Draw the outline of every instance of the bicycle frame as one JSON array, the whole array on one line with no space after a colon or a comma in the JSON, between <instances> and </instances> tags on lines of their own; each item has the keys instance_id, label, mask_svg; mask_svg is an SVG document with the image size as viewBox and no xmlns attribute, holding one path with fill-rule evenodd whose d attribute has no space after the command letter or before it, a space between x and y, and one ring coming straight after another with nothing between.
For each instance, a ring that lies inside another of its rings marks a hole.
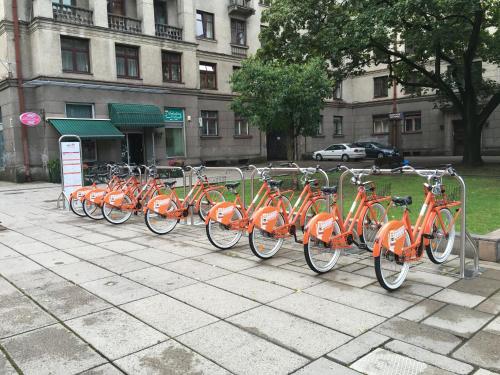
<instances>
[{"instance_id":1,"label":"bicycle frame","mask_svg":"<svg viewBox=\"0 0 500 375\"><path fill-rule=\"evenodd\" d=\"M113 191L107 194L104 199L106 203L118 208L123 211L129 211L138 212L141 208L142 202L150 200L155 192L160 190L165 185L159 181L154 177L151 177L142 187L140 183L134 176L131 176L125 185L126 187L124 191ZM131 203L125 205L123 201L126 194L131 199Z\"/></svg>"}]
</instances>

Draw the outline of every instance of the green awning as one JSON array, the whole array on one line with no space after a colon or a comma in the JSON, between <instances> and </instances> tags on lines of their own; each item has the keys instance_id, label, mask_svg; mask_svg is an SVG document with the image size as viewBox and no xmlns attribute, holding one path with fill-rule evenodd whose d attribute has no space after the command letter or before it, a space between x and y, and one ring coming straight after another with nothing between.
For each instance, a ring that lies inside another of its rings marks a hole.
<instances>
[{"instance_id":1,"label":"green awning","mask_svg":"<svg viewBox=\"0 0 500 375\"><path fill-rule=\"evenodd\" d=\"M68 119L48 119L49 123L52 124L61 135L77 135L83 139L120 139L124 137L124 134L119 131L109 120L81 119Z\"/></svg>"},{"instance_id":2,"label":"green awning","mask_svg":"<svg viewBox=\"0 0 500 375\"><path fill-rule=\"evenodd\" d=\"M153 105L133 104L110 103L108 106L110 118L114 126L130 128L151 128L164 127L165 124L163 114L159 108Z\"/></svg>"}]
</instances>

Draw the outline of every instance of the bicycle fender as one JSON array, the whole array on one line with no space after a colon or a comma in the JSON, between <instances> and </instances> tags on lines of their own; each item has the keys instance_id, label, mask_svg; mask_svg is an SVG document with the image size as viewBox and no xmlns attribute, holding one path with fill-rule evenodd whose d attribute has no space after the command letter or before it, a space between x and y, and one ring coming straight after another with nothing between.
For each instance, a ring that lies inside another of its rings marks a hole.
<instances>
[{"instance_id":1,"label":"bicycle fender","mask_svg":"<svg viewBox=\"0 0 500 375\"><path fill-rule=\"evenodd\" d=\"M170 205L171 200L170 195L159 195L149 200L147 204L147 209L159 214L166 214Z\"/></svg>"},{"instance_id":2,"label":"bicycle fender","mask_svg":"<svg viewBox=\"0 0 500 375\"><path fill-rule=\"evenodd\" d=\"M100 206L102 204L105 194L106 196L107 190L105 189L95 188L97 189L92 189L85 194L85 200L89 201L96 204Z\"/></svg>"},{"instance_id":3,"label":"bicycle fender","mask_svg":"<svg viewBox=\"0 0 500 375\"><path fill-rule=\"evenodd\" d=\"M93 188L86 186L88 187L82 187L75 190L70 194L70 198L73 199L78 199L79 201L83 201L87 192L91 190Z\"/></svg>"},{"instance_id":4,"label":"bicycle fender","mask_svg":"<svg viewBox=\"0 0 500 375\"><path fill-rule=\"evenodd\" d=\"M326 243L330 242L334 229L334 225L336 221L334 217L329 213L324 212L316 215L309 221L307 229L304 235L304 244L307 244L310 236L312 236Z\"/></svg>"},{"instance_id":5,"label":"bicycle fender","mask_svg":"<svg viewBox=\"0 0 500 375\"><path fill-rule=\"evenodd\" d=\"M397 255L402 255L402 250L403 250L407 232L406 227L403 221L399 220L393 220L384 224L380 229L376 235L375 240L373 251L373 256L376 257L380 256L380 252L382 247L387 249L391 251Z\"/></svg>"},{"instance_id":6,"label":"bicycle fender","mask_svg":"<svg viewBox=\"0 0 500 375\"><path fill-rule=\"evenodd\" d=\"M104 202L108 204L116 207L120 207L122 205L125 194L124 192L120 191L112 191L107 194L106 194L104 198Z\"/></svg>"},{"instance_id":7,"label":"bicycle fender","mask_svg":"<svg viewBox=\"0 0 500 375\"><path fill-rule=\"evenodd\" d=\"M210 210L205 221L205 224L208 224L210 219L217 222L221 223L224 225L229 225L232 219L234 211L236 207L235 203L231 202L220 202L213 206Z\"/></svg>"},{"instance_id":8,"label":"bicycle fender","mask_svg":"<svg viewBox=\"0 0 500 375\"><path fill-rule=\"evenodd\" d=\"M269 205L258 210L252 215L252 219L248 229L248 233L252 232L254 225L258 228L268 232L272 232L276 225L280 213L278 209Z\"/></svg>"}]
</instances>

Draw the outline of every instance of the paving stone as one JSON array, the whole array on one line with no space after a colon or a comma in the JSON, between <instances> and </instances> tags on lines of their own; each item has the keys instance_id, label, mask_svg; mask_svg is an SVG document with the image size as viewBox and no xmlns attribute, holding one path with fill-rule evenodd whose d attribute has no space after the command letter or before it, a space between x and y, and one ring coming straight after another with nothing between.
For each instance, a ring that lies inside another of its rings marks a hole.
<instances>
[{"instance_id":1,"label":"paving stone","mask_svg":"<svg viewBox=\"0 0 500 375\"><path fill-rule=\"evenodd\" d=\"M487 299L475 308L477 310L495 315L499 313L500 313L500 292L497 292L489 298Z\"/></svg>"},{"instance_id":2,"label":"paving stone","mask_svg":"<svg viewBox=\"0 0 500 375\"><path fill-rule=\"evenodd\" d=\"M158 293L154 290L126 278L119 276L113 276L111 277L105 278L81 284L84 288L104 299L112 303L117 305L129 302L151 296Z\"/></svg>"},{"instance_id":3,"label":"paving stone","mask_svg":"<svg viewBox=\"0 0 500 375\"><path fill-rule=\"evenodd\" d=\"M267 303L287 295L293 293L293 290L277 285L263 281L247 276L233 273L229 275L224 276L208 281L209 284L259 302L263 303Z\"/></svg>"},{"instance_id":4,"label":"paving stone","mask_svg":"<svg viewBox=\"0 0 500 375\"><path fill-rule=\"evenodd\" d=\"M243 329L272 342L284 346L309 358L317 358L337 347L342 345L351 339L351 337L311 322L291 315L267 306L260 306L227 319L227 321L234 323Z\"/></svg>"},{"instance_id":5,"label":"paving stone","mask_svg":"<svg viewBox=\"0 0 500 375\"><path fill-rule=\"evenodd\" d=\"M184 275L190 277L194 279L203 281L226 275L232 272L231 271L204 263L193 259L183 259L181 260L161 265L161 267L170 270L175 271Z\"/></svg>"},{"instance_id":6,"label":"paving stone","mask_svg":"<svg viewBox=\"0 0 500 375\"><path fill-rule=\"evenodd\" d=\"M474 369L471 365L464 363L442 355L434 353L410 344L409 344L396 340L385 344L385 348L408 357L424 362L433 366L450 372L456 374L463 374L463 375L471 373Z\"/></svg>"},{"instance_id":7,"label":"paving stone","mask_svg":"<svg viewBox=\"0 0 500 375\"><path fill-rule=\"evenodd\" d=\"M408 274L407 278L414 281L428 284L434 286L447 287L456 282L457 278L452 277L448 276L431 273L412 269Z\"/></svg>"},{"instance_id":8,"label":"paving stone","mask_svg":"<svg viewBox=\"0 0 500 375\"><path fill-rule=\"evenodd\" d=\"M50 268L56 266L78 262L81 260L73 256L69 255L62 251L52 251L54 252L49 252L30 255L31 259L45 267Z\"/></svg>"},{"instance_id":9,"label":"paving stone","mask_svg":"<svg viewBox=\"0 0 500 375\"><path fill-rule=\"evenodd\" d=\"M230 316L252 308L258 306L259 304L248 299L206 284L196 284L168 292L167 294L186 303L211 314L221 318L225 318Z\"/></svg>"},{"instance_id":10,"label":"paving stone","mask_svg":"<svg viewBox=\"0 0 500 375\"><path fill-rule=\"evenodd\" d=\"M375 375L395 374L430 375L450 375L453 373L433 367L427 364L408 357L393 353L384 349L379 348L354 363L351 367L354 369L366 374Z\"/></svg>"},{"instance_id":11,"label":"paving stone","mask_svg":"<svg viewBox=\"0 0 500 375\"><path fill-rule=\"evenodd\" d=\"M355 361L369 352L390 339L386 336L382 335L372 331L369 331L355 338L346 344L327 354L327 356L343 364L349 364Z\"/></svg>"},{"instance_id":12,"label":"paving stone","mask_svg":"<svg viewBox=\"0 0 500 375\"><path fill-rule=\"evenodd\" d=\"M148 248L129 252L126 255L143 261L157 265L176 261L182 259L182 258L174 254L164 251L152 248Z\"/></svg>"},{"instance_id":13,"label":"paving stone","mask_svg":"<svg viewBox=\"0 0 500 375\"><path fill-rule=\"evenodd\" d=\"M498 372L500 371L500 353L499 336L492 333L481 331L468 341L453 354L453 357L460 360L480 366L480 367Z\"/></svg>"},{"instance_id":14,"label":"paving stone","mask_svg":"<svg viewBox=\"0 0 500 375\"><path fill-rule=\"evenodd\" d=\"M233 326L225 322L218 322L178 337L179 341L231 371L240 374L251 374L268 375L287 374L307 363L307 359Z\"/></svg>"},{"instance_id":15,"label":"paving stone","mask_svg":"<svg viewBox=\"0 0 500 375\"><path fill-rule=\"evenodd\" d=\"M358 271L366 267L365 265L356 263L354 263L342 267L341 270L345 272L351 272Z\"/></svg>"},{"instance_id":16,"label":"paving stone","mask_svg":"<svg viewBox=\"0 0 500 375\"><path fill-rule=\"evenodd\" d=\"M485 297L468 293L463 292L451 289L446 289L437 293L431 297L432 299L444 302L471 308L477 305L486 299Z\"/></svg>"},{"instance_id":17,"label":"paving stone","mask_svg":"<svg viewBox=\"0 0 500 375\"><path fill-rule=\"evenodd\" d=\"M25 290L29 294L35 294L39 291L44 289L54 284L60 283L66 281L66 280L58 275L47 269L40 269L33 271L24 273L20 273L10 276L9 279L19 288Z\"/></svg>"},{"instance_id":18,"label":"paving stone","mask_svg":"<svg viewBox=\"0 0 500 375\"><path fill-rule=\"evenodd\" d=\"M409 309L399 314L399 317L417 322L419 322L432 314L444 306L445 304L441 302L432 300L426 299Z\"/></svg>"},{"instance_id":19,"label":"paving stone","mask_svg":"<svg viewBox=\"0 0 500 375\"><path fill-rule=\"evenodd\" d=\"M320 276L325 279L342 283L361 288L373 283L376 281L374 278L367 277L340 270L333 270Z\"/></svg>"},{"instance_id":20,"label":"paving stone","mask_svg":"<svg viewBox=\"0 0 500 375\"><path fill-rule=\"evenodd\" d=\"M264 266L257 267L241 271L241 273L262 280L298 290L302 290L325 281L317 276L310 276L276 267Z\"/></svg>"},{"instance_id":21,"label":"paving stone","mask_svg":"<svg viewBox=\"0 0 500 375\"><path fill-rule=\"evenodd\" d=\"M3 295L0 299L0 338L7 337L24 332L52 324L56 322L56 320L40 308L27 297L17 291L13 291L12 293Z\"/></svg>"},{"instance_id":22,"label":"paving stone","mask_svg":"<svg viewBox=\"0 0 500 375\"><path fill-rule=\"evenodd\" d=\"M339 283L326 282L304 290L304 292L339 303L386 317L391 317L397 314L413 305L412 303L403 300L356 288Z\"/></svg>"},{"instance_id":23,"label":"paving stone","mask_svg":"<svg viewBox=\"0 0 500 375\"><path fill-rule=\"evenodd\" d=\"M124 274L124 276L142 284L146 284L151 288L153 288L162 292L166 292L196 283L198 282L195 280L170 271L157 267L151 267L149 268L141 269Z\"/></svg>"},{"instance_id":24,"label":"paving stone","mask_svg":"<svg viewBox=\"0 0 500 375\"><path fill-rule=\"evenodd\" d=\"M123 375L124 373L112 365L108 363L109 364L102 365L89 370L83 372L77 375Z\"/></svg>"},{"instance_id":25,"label":"paving stone","mask_svg":"<svg viewBox=\"0 0 500 375\"><path fill-rule=\"evenodd\" d=\"M13 294L14 293L18 292L18 290L10 283L6 280L0 277L0 296Z\"/></svg>"},{"instance_id":26,"label":"paving stone","mask_svg":"<svg viewBox=\"0 0 500 375\"><path fill-rule=\"evenodd\" d=\"M488 297L500 289L500 284L497 280L480 277L472 279L461 280L450 286L451 289L458 290L464 292L481 296Z\"/></svg>"},{"instance_id":27,"label":"paving stone","mask_svg":"<svg viewBox=\"0 0 500 375\"><path fill-rule=\"evenodd\" d=\"M128 373L136 375L159 375L166 374L170 375L207 374L221 375L230 374L229 372L191 350L185 346L171 340L120 359L114 363Z\"/></svg>"},{"instance_id":28,"label":"paving stone","mask_svg":"<svg viewBox=\"0 0 500 375\"><path fill-rule=\"evenodd\" d=\"M240 271L249 268L254 267L259 264L255 261L236 257L227 256L222 253L212 253L199 256L193 259L198 260L210 265L214 265L234 272Z\"/></svg>"},{"instance_id":29,"label":"paving stone","mask_svg":"<svg viewBox=\"0 0 500 375\"><path fill-rule=\"evenodd\" d=\"M36 242L31 238L22 234L11 231L8 231L1 234L0 239L0 243L4 244L17 250L16 245L31 243Z\"/></svg>"},{"instance_id":30,"label":"paving stone","mask_svg":"<svg viewBox=\"0 0 500 375\"><path fill-rule=\"evenodd\" d=\"M448 354L461 343L461 340L455 336L449 333L424 324L420 324L396 317L395 317L382 324L374 329L376 332L404 342L418 346L422 348L430 350L440 354Z\"/></svg>"},{"instance_id":31,"label":"paving stone","mask_svg":"<svg viewBox=\"0 0 500 375\"><path fill-rule=\"evenodd\" d=\"M102 268L88 262L84 261L73 263L65 265L62 265L51 268L52 271L61 276L78 284L109 277L114 274Z\"/></svg>"},{"instance_id":32,"label":"paving stone","mask_svg":"<svg viewBox=\"0 0 500 375\"><path fill-rule=\"evenodd\" d=\"M0 374L5 375L17 375L18 373L10 363L2 352L0 350Z\"/></svg>"},{"instance_id":33,"label":"paving stone","mask_svg":"<svg viewBox=\"0 0 500 375\"><path fill-rule=\"evenodd\" d=\"M319 375L317 374L326 375L355 375L360 373L349 368L329 360L325 358L320 358L293 373L295 375Z\"/></svg>"},{"instance_id":34,"label":"paving stone","mask_svg":"<svg viewBox=\"0 0 500 375\"><path fill-rule=\"evenodd\" d=\"M65 322L68 326L107 357L113 360L153 345L166 340L167 336L148 326L140 321L117 309L110 309L99 312Z\"/></svg>"},{"instance_id":35,"label":"paving stone","mask_svg":"<svg viewBox=\"0 0 500 375\"><path fill-rule=\"evenodd\" d=\"M109 250L105 250L100 247L92 245L89 245L70 249L66 249L65 252L82 259L87 260L109 256L116 254Z\"/></svg>"},{"instance_id":36,"label":"paving stone","mask_svg":"<svg viewBox=\"0 0 500 375\"><path fill-rule=\"evenodd\" d=\"M66 320L98 311L111 307L109 304L80 287L67 282L53 284L42 290L38 290L34 298L36 301L61 320Z\"/></svg>"},{"instance_id":37,"label":"paving stone","mask_svg":"<svg viewBox=\"0 0 500 375\"><path fill-rule=\"evenodd\" d=\"M218 319L202 311L185 304L165 295L157 295L123 305L122 304L121 308L157 329L165 333L171 337L174 337L214 322Z\"/></svg>"},{"instance_id":38,"label":"paving stone","mask_svg":"<svg viewBox=\"0 0 500 375\"><path fill-rule=\"evenodd\" d=\"M74 374L106 362L103 358L94 351L85 343L72 333L60 325L54 325L49 327L43 328L4 340L2 344L25 375Z\"/></svg>"},{"instance_id":39,"label":"paving stone","mask_svg":"<svg viewBox=\"0 0 500 375\"><path fill-rule=\"evenodd\" d=\"M486 278L493 279L499 281L500 281L500 269L486 269L481 275L482 278Z\"/></svg>"},{"instance_id":40,"label":"paving stone","mask_svg":"<svg viewBox=\"0 0 500 375\"><path fill-rule=\"evenodd\" d=\"M425 298L416 294L410 293L408 289L404 289L405 284L399 289L397 291L391 292L388 291L382 287L378 283L374 283L364 288L365 290L373 292L387 296L404 300L411 302L414 304L418 303L424 300Z\"/></svg>"},{"instance_id":41,"label":"paving stone","mask_svg":"<svg viewBox=\"0 0 500 375\"><path fill-rule=\"evenodd\" d=\"M51 237L46 239L39 239L43 242L57 249L62 250L66 249L67 248L74 248L88 245L88 243L79 240L71 237L66 236L64 237L59 237L55 238Z\"/></svg>"},{"instance_id":42,"label":"paving stone","mask_svg":"<svg viewBox=\"0 0 500 375\"><path fill-rule=\"evenodd\" d=\"M6 259L19 257L23 255L5 246L0 244L0 260Z\"/></svg>"},{"instance_id":43,"label":"paving stone","mask_svg":"<svg viewBox=\"0 0 500 375\"><path fill-rule=\"evenodd\" d=\"M112 255L100 258L92 259L92 263L94 263L110 271L120 274L137 270L145 268L151 267L151 265L145 262L121 254Z\"/></svg>"},{"instance_id":44,"label":"paving stone","mask_svg":"<svg viewBox=\"0 0 500 375\"><path fill-rule=\"evenodd\" d=\"M494 373L490 371L484 369L480 369L473 374L475 375L497 375L497 373Z\"/></svg>"},{"instance_id":45,"label":"paving stone","mask_svg":"<svg viewBox=\"0 0 500 375\"><path fill-rule=\"evenodd\" d=\"M29 272L39 270L43 267L27 258L23 257L18 257L16 258L9 258L0 260L0 274L9 278L16 274Z\"/></svg>"},{"instance_id":46,"label":"paving stone","mask_svg":"<svg viewBox=\"0 0 500 375\"><path fill-rule=\"evenodd\" d=\"M269 305L331 328L333 329L352 336L357 336L386 320L379 316L330 301L304 293L295 293L273 302Z\"/></svg>"},{"instance_id":47,"label":"paving stone","mask_svg":"<svg viewBox=\"0 0 500 375\"><path fill-rule=\"evenodd\" d=\"M83 234L82 232L74 234L74 237L82 240L86 242L96 244L113 240L113 238L99 233L94 233L92 232Z\"/></svg>"},{"instance_id":48,"label":"paving stone","mask_svg":"<svg viewBox=\"0 0 500 375\"><path fill-rule=\"evenodd\" d=\"M484 313L471 309L459 306L448 305L436 313L423 321L424 324L442 329L463 337L470 337L488 322L492 317L492 315Z\"/></svg>"},{"instance_id":49,"label":"paving stone","mask_svg":"<svg viewBox=\"0 0 500 375\"><path fill-rule=\"evenodd\" d=\"M495 334L500 335L500 317L495 318L491 323L486 326L484 330Z\"/></svg>"},{"instance_id":50,"label":"paving stone","mask_svg":"<svg viewBox=\"0 0 500 375\"><path fill-rule=\"evenodd\" d=\"M128 241L122 240L113 240L113 241L101 243L98 245L106 249L114 251L118 253L124 253L137 250L145 249L147 247L146 246ZM113 234L115 234L115 230L113 230Z\"/></svg>"}]
</instances>

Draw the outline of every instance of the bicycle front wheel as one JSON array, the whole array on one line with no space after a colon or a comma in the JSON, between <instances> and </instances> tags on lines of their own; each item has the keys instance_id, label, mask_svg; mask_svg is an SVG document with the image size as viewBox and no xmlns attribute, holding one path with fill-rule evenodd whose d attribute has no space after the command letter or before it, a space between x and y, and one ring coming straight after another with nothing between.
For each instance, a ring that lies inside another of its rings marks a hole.
<instances>
[{"instance_id":1,"label":"bicycle front wheel","mask_svg":"<svg viewBox=\"0 0 500 375\"><path fill-rule=\"evenodd\" d=\"M209 190L203 194L200 198L199 210L198 213L201 220L205 221L211 208L218 203L224 202L225 199L221 192L217 190Z\"/></svg>"},{"instance_id":2,"label":"bicycle front wheel","mask_svg":"<svg viewBox=\"0 0 500 375\"><path fill-rule=\"evenodd\" d=\"M242 235L242 231L233 229L230 228L231 224L225 225L214 220L211 218L206 226L206 230L207 236L211 244L216 247L223 250L231 248L236 245L239 241ZM240 211L237 207L234 207L233 215L230 222L240 221L242 219L242 215Z\"/></svg>"},{"instance_id":3,"label":"bicycle front wheel","mask_svg":"<svg viewBox=\"0 0 500 375\"><path fill-rule=\"evenodd\" d=\"M92 202L85 199L84 199L82 203L82 207L85 214L90 218L94 220L102 220L104 217L102 213L102 209L96 204Z\"/></svg>"},{"instance_id":4,"label":"bicycle front wheel","mask_svg":"<svg viewBox=\"0 0 500 375\"><path fill-rule=\"evenodd\" d=\"M275 255L279 250L283 243L283 238L277 238L271 233L254 226L249 236L249 241L250 247L253 253L258 257L262 259L268 259ZM280 227L284 225L284 220L283 215L279 213L275 227L275 228Z\"/></svg>"},{"instance_id":5,"label":"bicycle front wheel","mask_svg":"<svg viewBox=\"0 0 500 375\"><path fill-rule=\"evenodd\" d=\"M374 258L376 275L379 282L382 287L389 291L397 290L402 284L406 278L409 270L409 263L405 262L397 255L383 246L381 249L380 255ZM405 237L404 247L408 247L411 245L410 236L406 230Z\"/></svg>"},{"instance_id":6,"label":"bicycle front wheel","mask_svg":"<svg viewBox=\"0 0 500 375\"><path fill-rule=\"evenodd\" d=\"M72 212L78 216L83 217L87 216L86 215L83 209L83 204L81 200L80 202L80 199L73 197L71 197L70 200L70 207Z\"/></svg>"},{"instance_id":7,"label":"bicycle front wheel","mask_svg":"<svg viewBox=\"0 0 500 375\"><path fill-rule=\"evenodd\" d=\"M321 274L330 271L336 264L341 254L341 250L334 249L328 244L311 235L307 244L304 244L304 253L307 264L313 271ZM337 222L334 222L332 237L340 234L340 228Z\"/></svg>"},{"instance_id":8,"label":"bicycle front wheel","mask_svg":"<svg viewBox=\"0 0 500 375\"><path fill-rule=\"evenodd\" d=\"M438 215L435 216L432 222L430 236L429 244L426 247L426 251L429 258L434 264L441 264L446 261L453 248L455 237L455 223L450 228L450 225L453 220L453 216L450 210L446 208L440 209L441 222ZM448 235L445 234L447 231Z\"/></svg>"},{"instance_id":9,"label":"bicycle front wheel","mask_svg":"<svg viewBox=\"0 0 500 375\"><path fill-rule=\"evenodd\" d=\"M379 203L375 203L367 209L365 214L363 218L361 231L360 241L365 244L369 251L373 251L373 247L375 238L377 233L381 226L387 222L387 215L384 207Z\"/></svg>"},{"instance_id":10,"label":"bicycle front wheel","mask_svg":"<svg viewBox=\"0 0 500 375\"><path fill-rule=\"evenodd\" d=\"M102 210L103 215L105 219L109 222L113 224L121 224L125 222L130 218L132 214L132 210L124 210L119 207L116 207L107 203L104 203ZM131 200L128 195L124 195L122 205L131 205Z\"/></svg>"},{"instance_id":11,"label":"bicycle front wheel","mask_svg":"<svg viewBox=\"0 0 500 375\"><path fill-rule=\"evenodd\" d=\"M145 214L145 222L148 228L154 233L159 235L163 235L168 233L172 231L180 220L181 219L169 217L159 214L153 211L148 208ZM178 207L174 201L170 201L169 208L168 206L167 212L175 212Z\"/></svg>"}]
</instances>

